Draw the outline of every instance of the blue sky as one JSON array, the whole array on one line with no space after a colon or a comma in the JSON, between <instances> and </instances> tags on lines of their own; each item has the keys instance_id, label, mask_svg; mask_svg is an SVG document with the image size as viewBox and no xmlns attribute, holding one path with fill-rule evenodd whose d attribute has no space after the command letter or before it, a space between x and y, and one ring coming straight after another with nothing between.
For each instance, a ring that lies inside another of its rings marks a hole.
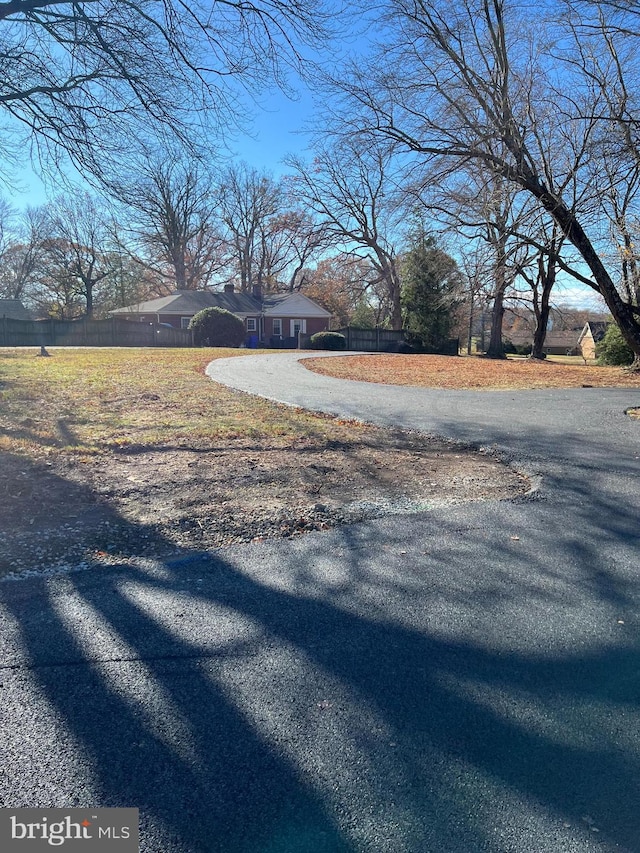
<instances>
[{"instance_id":1,"label":"blue sky","mask_svg":"<svg viewBox=\"0 0 640 853\"><path fill-rule=\"evenodd\" d=\"M304 132L305 126L314 115L313 95L302 81L291 81L298 90L298 98L290 98L278 90L258 96L254 104L250 98L246 100L252 130L246 134L238 135L229 141L229 157L245 161L252 166L272 172L276 177L287 170L282 161L288 154L304 155L308 140ZM19 187L13 190L6 188L3 193L15 207L20 208L42 204L57 191L52 183L47 187L35 170L29 167L28 149L25 145L25 167L14 176L14 181ZM587 307L593 310L600 310L596 294L588 288L572 283L556 288L555 301L578 307ZM366 51L366 40L360 34L353 36L344 46L350 53ZM71 182L80 183L81 179L70 167L66 172ZM337 55L333 59L336 65L338 61Z\"/></svg>"},{"instance_id":2,"label":"blue sky","mask_svg":"<svg viewBox=\"0 0 640 853\"><path fill-rule=\"evenodd\" d=\"M228 151L223 155L245 161L256 168L272 172L276 177L285 170L283 159L289 154L301 154L307 143L301 134L305 124L313 115L313 95L306 83L290 72L286 83L298 95L293 99L274 87L269 91L255 93L255 101L238 87L236 93L245 106L248 132L228 139ZM308 48L308 59L322 63L327 62L334 69L338 66L343 55L362 55L368 51L370 44L367 27L376 21L375 10L350 8L347 18L336 14L337 34L321 54ZM15 182L20 184L19 189L0 188L1 192L18 208L44 203L47 199L47 188L37 173L29 164L28 143L24 148L25 161L24 168L14 175ZM64 172L73 183L81 183L81 177L69 166ZM49 197L55 194L55 186L51 186L48 193ZM230 91L234 89L233 81L229 81Z\"/></svg>"},{"instance_id":3,"label":"blue sky","mask_svg":"<svg viewBox=\"0 0 640 853\"><path fill-rule=\"evenodd\" d=\"M246 134L238 135L229 142L230 156L245 161L259 169L265 169L277 176L286 170L282 161L289 154L302 152L308 142L302 134L305 123L313 116L313 98L308 89L300 83L298 96L295 100L279 92L260 97L260 105L251 105L254 110L252 130ZM23 170L12 170L15 189L5 188L3 193L15 207L37 206L47 201L47 187L35 169L29 165L27 149ZM66 173L74 183L81 182L80 178L70 166ZM55 187L50 183L49 196L55 194Z\"/></svg>"},{"instance_id":4,"label":"blue sky","mask_svg":"<svg viewBox=\"0 0 640 853\"><path fill-rule=\"evenodd\" d=\"M301 86L299 96L295 101L278 92L261 99L262 109L256 107L253 132L237 139L230 146L234 155L254 166L273 172L276 176L287 170L281 160L289 154L301 153L308 143L303 131L305 124L313 115L313 97L307 89Z\"/></svg>"},{"instance_id":5,"label":"blue sky","mask_svg":"<svg viewBox=\"0 0 640 853\"><path fill-rule=\"evenodd\" d=\"M28 163L25 163L24 169L16 170L12 169L12 177L17 186L14 188L4 188L2 193L10 202L15 207L19 207L36 206L46 201L46 190L43 183L34 170L29 167Z\"/></svg>"}]
</instances>

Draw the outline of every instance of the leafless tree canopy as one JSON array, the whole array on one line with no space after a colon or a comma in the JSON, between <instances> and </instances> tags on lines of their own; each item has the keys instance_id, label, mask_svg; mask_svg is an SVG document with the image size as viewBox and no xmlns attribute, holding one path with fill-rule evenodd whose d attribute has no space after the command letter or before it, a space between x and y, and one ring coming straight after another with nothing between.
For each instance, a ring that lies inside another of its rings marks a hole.
<instances>
[{"instance_id":1,"label":"leafless tree canopy","mask_svg":"<svg viewBox=\"0 0 640 853\"><path fill-rule=\"evenodd\" d=\"M162 159L158 156L140 163L135 173L116 187L117 197L126 204L119 217L123 221L118 229L122 247L150 272L159 285L159 291L202 289L210 286L213 276L222 266L222 243L216 218L216 197L213 189L211 176L202 165L167 151Z\"/></svg>"},{"instance_id":2,"label":"leafless tree canopy","mask_svg":"<svg viewBox=\"0 0 640 853\"><path fill-rule=\"evenodd\" d=\"M101 174L106 162L131 149L140 133L149 134L152 127L174 139L194 143L194 131L214 133L238 119L242 92L271 83L286 85L286 69L300 65L305 46L322 40L328 18L319 5L308 0L258 0L248 3L241 0L90 0L82 3L30 0L0 1L0 101L10 130L21 127L41 155L59 156L62 151L86 171ZM12 153L5 130L4 156Z\"/></svg>"},{"instance_id":3,"label":"leafless tree canopy","mask_svg":"<svg viewBox=\"0 0 640 853\"><path fill-rule=\"evenodd\" d=\"M397 203L392 158L381 148L372 145L366 150L343 139L330 144L318 146L313 160L308 164L300 158L291 158L289 164L295 171L292 184L300 199L314 211L336 242L349 246L372 263L386 289L391 311L392 328L399 329L402 325L400 294L401 286L397 253L397 226L401 215Z\"/></svg>"},{"instance_id":4,"label":"leafless tree canopy","mask_svg":"<svg viewBox=\"0 0 640 853\"><path fill-rule=\"evenodd\" d=\"M637 160L640 120L637 99L638 4L559 1L534 7L497 0L467 0L454 4L440 0L394 0L386 4L384 43L372 63L352 68L346 77L334 79L334 86L346 96L345 125L348 131L380 140L450 171L475 160L486 172L497 174L536 200L537 204L554 220L567 242L576 248L590 275L584 279L601 294L629 343L640 359L640 311L637 288L623 284L604 261L599 244L602 237L602 159L626 163L630 176ZM616 180L608 188L618 195L620 187ZM594 172L600 176L600 187L593 182ZM610 175L622 175L615 166Z\"/></svg>"}]
</instances>

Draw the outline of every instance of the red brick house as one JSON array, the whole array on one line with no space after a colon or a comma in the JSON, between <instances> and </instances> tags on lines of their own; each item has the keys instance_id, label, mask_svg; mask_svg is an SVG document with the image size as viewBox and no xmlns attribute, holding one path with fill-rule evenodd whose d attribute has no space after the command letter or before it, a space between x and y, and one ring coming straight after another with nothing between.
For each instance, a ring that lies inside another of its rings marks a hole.
<instances>
[{"instance_id":1,"label":"red brick house","mask_svg":"<svg viewBox=\"0 0 640 853\"><path fill-rule=\"evenodd\" d=\"M223 292L195 291L177 291L165 297L160 297L112 311L113 316L138 322L152 322L166 324L176 328L187 328L192 317L205 308L216 307L228 310L240 318L245 325L248 340L274 346L297 344L298 334L311 335L328 329L331 313L301 293L262 293L257 287L252 294L236 292L232 285L227 285Z\"/></svg>"}]
</instances>

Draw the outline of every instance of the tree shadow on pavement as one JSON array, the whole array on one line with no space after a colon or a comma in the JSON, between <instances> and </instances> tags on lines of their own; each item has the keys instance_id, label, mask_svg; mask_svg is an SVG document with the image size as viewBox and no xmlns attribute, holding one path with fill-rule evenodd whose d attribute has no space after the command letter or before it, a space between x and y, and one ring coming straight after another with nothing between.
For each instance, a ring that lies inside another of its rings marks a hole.
<instances>
[{"instance_id":1,"label":"tree shadow on pavement","mask_svg":"<svg viewBox=\"0 0 640 853\"><path fill-rule=\"evenodd\" d=\"M326 851L473 851L548 850L591 849L592 838L623 850L640 849L637 631L618 634L617 612L637 621L639 599L630 578L600 560L597 543L631 530L631 521L604 497L583 509L581 523L589 538L564 540L543 509L533 536L509 537L496 505L387 520L297 540L161 560L123 559L120 565L2 584L5 719L3 800L5 806L139 806L142 851L224 851L230 853L319 853ZM509 525L527 519L527 505L512 505ZM68 779L59 768L66 761L75 768ZM38 776L23 778L25 760Z\"/></svg>"}]
</instances>

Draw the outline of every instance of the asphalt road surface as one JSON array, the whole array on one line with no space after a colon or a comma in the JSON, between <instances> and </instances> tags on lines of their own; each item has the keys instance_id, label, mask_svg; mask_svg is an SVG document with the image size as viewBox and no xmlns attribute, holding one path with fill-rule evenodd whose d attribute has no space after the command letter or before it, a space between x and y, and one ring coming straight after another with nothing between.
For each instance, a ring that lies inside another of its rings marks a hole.
<instances>
[{"instance_id":1,"label":"asphalt road surface","mask_svg":"<svg viewBox=\"0 0 640 853\"><path fill-rule=\"evenodd\" d=\"M571 851L640 851L640 424L623 413L640 402L637 391L590 389L507 393L438 391L344 382L311 374L291 354L216 361L208 369L213 380L296 405L419 430L494 449L533 479L535 491L518 501L478 503L383 519L299 538L224 549L210 556L195 553L171 560L131 559L120 565L0 583L0 798L5 807L129 806L141 809L141 851L247 853L567 853Z\"/></svg>"}]
</instances>

